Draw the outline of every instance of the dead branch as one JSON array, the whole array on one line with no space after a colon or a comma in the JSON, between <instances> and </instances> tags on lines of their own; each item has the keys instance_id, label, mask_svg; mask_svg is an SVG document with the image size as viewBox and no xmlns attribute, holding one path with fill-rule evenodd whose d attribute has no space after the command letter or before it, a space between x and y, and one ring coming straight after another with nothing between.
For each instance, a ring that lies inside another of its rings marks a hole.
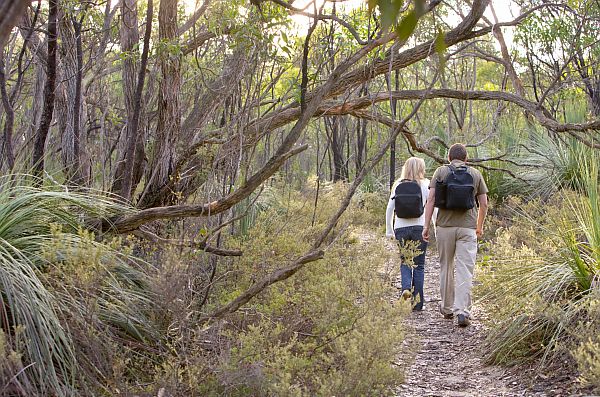
<instances>
[{"instance_id":1,"label":"dead branch","mask_svg":"<svg viewBox=\"0 0 600 397\"><path fill-rule=\"evenodd\" d=\"M142 210L135 214L128 216L124 216L115 220L112 226L112 231L119 233L125 233L133 231L143 224L159 219L173 219L187 217L215 215L224 211L230 208L252 193L263 182L275 173L286 160L307 149L309 145L304 145L283 154L279 154L270 159L264 167L246 181L244 185L237 190L226 196L210 203L197 205L179 205L149 208Z\"/></svg>"}]
</instances>

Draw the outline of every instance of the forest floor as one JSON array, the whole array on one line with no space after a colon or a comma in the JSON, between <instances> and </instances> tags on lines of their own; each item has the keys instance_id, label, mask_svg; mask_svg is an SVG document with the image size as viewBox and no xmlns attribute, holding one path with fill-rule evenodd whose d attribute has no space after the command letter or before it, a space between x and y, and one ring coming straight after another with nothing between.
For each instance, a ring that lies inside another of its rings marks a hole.
<instances>
[{"instance_id":1,"label":"forest floor","mask_svg":"<svg viewBox=\"0 0 600 397\"><path fill-rule=\"evenodd\" d=\"M587 395L578 391L576 377L568 371L549 371L550 375L539 374L529 367L504 367L487 365L484 361L483 346L485 342L485 326L483 321L486 315L482 307L475 302L470 326L463 328L457 326L456 319L446 319L439 313L439 264L437 254L432 250L428 250L425 269L425 302L423 311L411 313L406 320L407 333L402 352L396 363L406 367L405 381L397 391L396 397L442 396L446 397L471 396L579 396ZM392 250L397 250L394 241L381 237L369 236L373 239L379 240ZM384 270L388 275L391 266L397 266L397 262L391 261ZM393 299L400 299L400 289Z\"/></svg>"}]
</instances>

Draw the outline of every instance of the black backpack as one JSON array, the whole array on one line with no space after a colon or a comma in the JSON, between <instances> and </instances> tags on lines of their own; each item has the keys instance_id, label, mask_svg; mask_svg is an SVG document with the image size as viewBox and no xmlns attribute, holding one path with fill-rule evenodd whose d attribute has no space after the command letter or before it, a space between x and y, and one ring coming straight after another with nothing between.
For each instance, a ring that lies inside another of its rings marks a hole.
<instances>
[{"instance_id":1,"label":"black backpack","mask_svg":"<svg viewBox=\"0 0 600 397\"><path fill-rule=\"evenodd\" d=\"M395 213L398 218L419 218L424 212L421 187L419 183L413 180L404 179L400 181L395 190L394 197L392 197L395 203Z\"/></svg>"},{"instance_id":2,"label":"black backpack","mask_svg":"<svg viewBox=\"0 0 600 397\"><path fill-rule=\"evenodd\" d=\"M468 171L468 166L463 166L455 167L449 164L450 172L444 181L436 181L435 202L435 206L442 209L455 210L468 210L475 207L475 199L474 192L475 190L473 177Z\"/></svg>"}]
</instances>

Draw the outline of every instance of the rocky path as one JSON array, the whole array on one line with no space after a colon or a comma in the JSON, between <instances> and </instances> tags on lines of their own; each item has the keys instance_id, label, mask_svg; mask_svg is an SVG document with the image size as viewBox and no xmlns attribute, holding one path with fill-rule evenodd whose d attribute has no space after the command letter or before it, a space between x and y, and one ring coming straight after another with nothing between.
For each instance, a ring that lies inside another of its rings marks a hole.
<instances>
[{"instance_id":1,"label":"rocky path","mask_svg":"<svg viewBox=\"0 0 600 397\"><path fill-rule=\"evenodd\" d=\"M439 303L440 299L438 287L439 267L437 256L428 253L425 274L425 303L423 312L413 312L406 320L408 332L404 345L403 353L396 364L406 367L405 382L397 391L396 397L446 396L450 397L469 396L540 396L571 395L548 384L542 385L528 381L526 376L517 375L517 371L495 366L486 365L483 360L482 346L484 342L484 336L482 319L485 314L476 305L473 309L473 320L470 326L463 328L457 326L456 320L444 319L439 312ZM392 242L388 240L391 249L395 249Z\"/></svg>"}]
</instances>

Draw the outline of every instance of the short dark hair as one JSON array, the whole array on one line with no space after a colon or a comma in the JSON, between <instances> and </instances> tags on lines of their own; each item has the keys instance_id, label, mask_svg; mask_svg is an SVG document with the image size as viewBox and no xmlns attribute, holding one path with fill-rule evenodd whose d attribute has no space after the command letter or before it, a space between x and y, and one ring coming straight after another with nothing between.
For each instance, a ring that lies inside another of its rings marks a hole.
<instances>
[{"instance_id":1,"label":"short dark hair","mask_svg":"<svg viewBox=\"0 0 600 397\"><path fill-rule=\"evenodd\" d=\"M448 154L449 160L451 161L456 159L457 160L466 161L467 157L467 151L465 145L460 143L454 143L450 148Z\"/></svg>"}]
</instances>

